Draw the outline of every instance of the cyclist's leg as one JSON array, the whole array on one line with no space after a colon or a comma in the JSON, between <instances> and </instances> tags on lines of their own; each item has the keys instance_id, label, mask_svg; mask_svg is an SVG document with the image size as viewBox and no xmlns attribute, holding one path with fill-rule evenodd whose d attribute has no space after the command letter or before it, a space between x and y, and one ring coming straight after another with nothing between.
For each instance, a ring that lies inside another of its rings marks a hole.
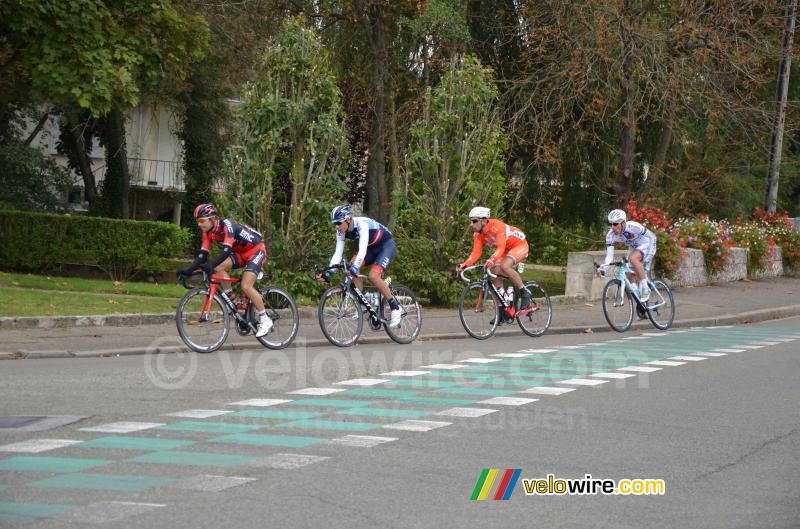
<instances>
[{"instance_id":1,"label":"cyclist's leg","mask_svg":"<svg viewBox=\"0 0 800 529\"><path fill-rule=\"evenodd\" d=\"M254 286L258 274L262 269L266 260L266 249L261 245L255 249L255 253L251 255L244 266L244 271L241 278L241 287L243 292L253 303L259 313L265 309L263 300L259 292Z\"/></svg>"},{"instance_id":2,"label":"cyclist's leg","mask_svg":"<svg viewBox=\"0 0 800 529\"><path fill-rule=\"evenodd\" d=\"M372 284L374 284L389 303L393 298L389 287L383 279L383 276L392 260L395 258L397 249L396 244L393 238L389 238L374 252L368 252L367 256L364 263L372 266L369 272L368 276Z\"/></svg>"},{"instance_id":3,"label":"cyclist's leg","mask_svg":"<svg viewBox=\"0 0 800 529\"><path fill-rule=\"evenodd\" d=\"M644 264L644 254L642 250L638 249L633 249L629 254L629 260L639 282L645 279Z\"/></svg>"},{"instance_id":4,"label":"cyclist's leg","mask_svg":"<svg viewBox=\"0 0 800 529\"><path fill-rule=\"evenodd\" d=\"M239 267L238 262L238 256L232 253L232 254L215 268L214 271L215 274L222 276L226 278L229 277L228 271ZM221 286L224 291L230 291L231 287L231 281L222 281Z\"/></svg>"},{"instance_id":5,"label":"cyclist's leg","mask_svg":"<svg viewBox=\"0 0 800 529\"><path fill-rule=\"evenodd\" d=\"M527 257L529 249L527 242L524 241L507 250L499 263L495 266L495 270L510 278L511 281L518 290L523 289L523 282L520 275L516 270L516 265Z\"/></svg>"}]
</instances>

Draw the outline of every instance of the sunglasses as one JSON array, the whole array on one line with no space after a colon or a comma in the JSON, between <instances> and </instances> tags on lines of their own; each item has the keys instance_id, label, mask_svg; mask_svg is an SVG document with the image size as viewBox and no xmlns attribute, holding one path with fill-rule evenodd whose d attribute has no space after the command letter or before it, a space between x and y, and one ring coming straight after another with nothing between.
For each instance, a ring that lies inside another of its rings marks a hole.
<instances>
[{"instance_id":1,"label":"sunglasses","mask_svg":"<svg viewBox=\"0 0 800 529\"><path fill-rule=\"evenodd\" d=\"M339 221L337 222L332 223L336 226L340 226L345 221Z\"/></svg>"},{"instance_id":2,"label":"sunglasses","mask_svg":"<svg viewBox=\"0 0 800 529\"><path fill-rule=\"evenodd\" d=\"M470 223L476 223L481 221L483 219L470 219Z\"/></svg>"},{"instance_id":3,"label":"sunglasses","mask_svg":"<svg viewBox=\"0 0 800 529\"><path fill-rule=\"evenodd\" d=\"M617 226L621 224L621 222L613 222L615 223L610 223L611 226Z\"/></svg>"}]
</instances>

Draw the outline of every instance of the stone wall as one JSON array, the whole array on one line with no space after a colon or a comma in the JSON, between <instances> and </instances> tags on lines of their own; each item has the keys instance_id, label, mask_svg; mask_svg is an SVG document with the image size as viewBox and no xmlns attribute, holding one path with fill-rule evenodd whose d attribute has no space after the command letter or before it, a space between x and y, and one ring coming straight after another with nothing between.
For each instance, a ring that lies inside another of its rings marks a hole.
<instances>
[{"instance_id":1,"label":"stone wall","mask_svg":"<svg viewBox=\"0 0 800 529\"><path fill-rule=\"evenodd\" d=\"M747 278L747 249L733 247L728 262L721 272L710 277L706 269L703 255L701 250L687 248L681 250L681 261L674 280L667 281L672 286L695 286L706 285L713 282L730 282ZM588 251L586 252L570 252L568 257L565 294L569 296L581 296L589 300L601 299L603 289L608 280L608 277L596 278L593 262L602 262L605 257L605 251ZM765 268L753 273L752 278L778 277L785 274L780 247L773 247L771 251ZM616 250L614 259L618 260L627 254L627 250Z\"/></svg>"}]
</instances>

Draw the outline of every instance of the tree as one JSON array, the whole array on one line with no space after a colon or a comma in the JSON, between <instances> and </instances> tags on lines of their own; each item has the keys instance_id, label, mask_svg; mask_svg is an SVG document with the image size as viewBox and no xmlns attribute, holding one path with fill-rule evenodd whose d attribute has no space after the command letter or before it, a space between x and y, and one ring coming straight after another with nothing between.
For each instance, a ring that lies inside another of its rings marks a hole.
<instances>
[{"instance_id":1,"label":"tree","mask_svg":"<svg viewBox=\"0 0 800 529\"><path fill-rule=\"evenodd\" d=\"M140 103L143 93L153 93L160 82L168 84L185 76L186 65L202 57L207 39L207 26L201 17L179 15L168 0L133 0L122 3L99 0L65 2L57 0L8 0L0 4L0 18L7 33L4 37L5 50L0 65L0 72L21 71L30 77L32 87L42 98L64 108L72 107L74 116L83 108L95 119L104 118L100 136L107 147L107 187L119 190L119 196L110 201L110 207L121 216L127 217L127 197L128 173L125 145L124 112ZM83 173L88 188L94 175ZM67 149L74 143L79 150L80 142L65 141ZM74 130L79 123L68 123L67 131Z\"/></svg>"},{"instance_id":2,"label":"tree","mask_svg":"<svg viewBox=\"0 0 800 529\"><path fill-rule=\"evenodd\" d=\"M422 115L411 129L412 149L406 165L406 180L396 193L403 206L403 227L411 234L417 231L435 250L429 257L435 270L446 270L450 256L446 250L452 243L461 244L465 239L464 225L469 209L477 204L491 207L496 215L500 215L505 187L503 175L507 142L496 112L498 94L490 71L482 67L475 57L468 55L464 58L453 60L438 86L428 89L425 97Z\"/></svg>"},{"instance_id":3,"label":"tree","mask_svg":"<svg viewBox=\"0 0 800 529\"><path fill-rule=\"evenodd\" d=\"M285 242L286 246L280 254L287 263L295 263L312 253L318 241L311 235L321 216L327 216L329 207L345 191L340 173L347 160L347 145L339 92L330 65L330 60L316 32L305 28L301 19L293 18L287 20L277 36L264 52L258 64L259 78L247 86L242 106L238 109L238 122L228 160L228 177L231 194L224 203L245 221ZM280 204L279 193L285 193L286 199ZM285 175L287 179L284 187L280 178Z\"/></svg>"}]
</instances>

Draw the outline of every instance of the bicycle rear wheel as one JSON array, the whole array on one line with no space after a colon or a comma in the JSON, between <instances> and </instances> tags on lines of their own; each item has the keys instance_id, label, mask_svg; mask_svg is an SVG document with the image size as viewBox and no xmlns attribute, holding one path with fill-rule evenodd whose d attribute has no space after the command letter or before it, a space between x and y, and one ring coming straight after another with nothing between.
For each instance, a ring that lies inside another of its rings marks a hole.
<instances>
[{"instance_id":1,"label":"bicycle rear wheel","mask_svg":"<svg viewBox=\"0 0 800 529\"><path fill-rule=\"evenodd\" d=\"M497 300L488 289L484 289L480 282L475 282L467 285L462 292L459 303L459 316L463 326L467 333L474 338L481 340L486 339L493 335L500 319Z\"/></svg>"},{"instance_id":2,"label":"bicycle rear wheel","mask_svg":"<svg viewBox=\"0 0 800 529\"><path fill-rule=\"evenodd\" d=\"M261 344L270 349L282 349L290 345L295 338L299 328L299 312L295 302L289 293L280 287L269 285L259 290L265 305L267 314L273 322L273 326L267 335L257 338ZM257 315L251 302L247 318L257 326Z\"/></svg>"},{"instance_id":3,"label":"bicycle rear wheel","mask_svg":"<svg viewBox=\"0 0 800 529\"><path fill-rule=\"evenodd\" d=\"M633 309L635 302L629 296L620 280L615 279L608 282L605 286L603 293L602 305L605 317L612 329L618 332L624 332L630 328L633 320Z\"/></svg>"},{"instance_id":4,"label":"bicycle rear wheel","mask_svg":"<svg viewBox=\"0 0 800 529\"><path fill-rule=\"evenodd\" d=\"M221 298L215 295L211 300L208 296L209 292L208 288L197 288L186 293L179 303L176 312L176 321L177 329L184 343L193 350L199 353L210 353L220 348L228 337L230 316L227 308Z\"/></svg>"},{"instance_id":5,"label":"bicycle rear wheel","mask_svg":"<svg viewBox=\"0 0 800 529\"><path fill-rule=\"evenodd\" d=\"M529 336L536 337L543 335L548 329L551 323L552 315L552 309L550 299L545 289L534 281L528 281L524 285L532 295L531 306L527 308L522 309L518 312L517 321L523 332Z\"/></svg>"},{"instance_id":6,"label":"bicycle rear wheel","mask_svg":"<svg viewBox=\"0 0 800 529\"><path fill-rule=\"evenodd\" d=\"M404 344L411 343L419 334L421 330L421 306L414 292L408 287L401 284L394 284L390 287L392 293L402 312L402 316L399 326L393 328L388 326L388 322L384 324L385 329L390 338L398 343ZM391 308L385 299L381 299L380 311L382 318L388 320L390 316Z\"/></svg>"},{"instance_id":7,"label":"bicycle rear wheel","mask_svg":"<svg viewBox=\"0 0 800 529\"><path fill-rule=\"evenodd\" d=\"M361 335L364 321L363 310L359 302L351 292L344 290L342 286L333 286L322 294L318 311L318 317L321 329L326 338L334 345L341 347L347 347L353 345Z\"/></svg>"},{"instance_id":8,"label":"bicycle rear wheel","mask_svg":"<svg viewBox=\"0 0 800 529\"><path fill-rule=\"evenodd\" d=\"M672 291L664 281L656 279L653 283L649 300L646 304L648 308L648 316L653 325L660 330L666 330L670 328L673 322L675 313L675 308Z\"/></svg>"}]
</instances>

